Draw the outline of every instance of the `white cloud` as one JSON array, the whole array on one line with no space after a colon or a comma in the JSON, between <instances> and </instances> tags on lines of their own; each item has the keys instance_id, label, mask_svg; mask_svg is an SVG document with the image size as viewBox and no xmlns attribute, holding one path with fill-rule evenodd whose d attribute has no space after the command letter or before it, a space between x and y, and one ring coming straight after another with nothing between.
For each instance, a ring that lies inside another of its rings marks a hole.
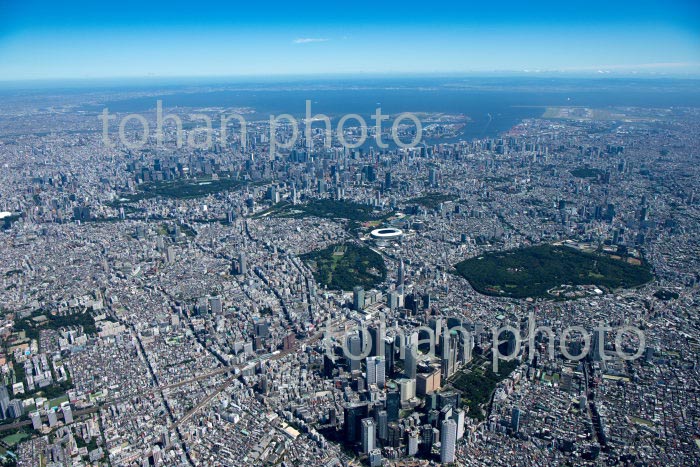
<instances>
[{"instance_id":1,"label":"white cloud","mask_svg":"<svg viewBox=\"0 0 700 467\"><path fill-rule=\"evenodd\" d=\"M293 43L298 44L314 43L321 42L326 42L330 40L326 38L298 38L293 41Z\"/></svg>"}]
</instances>

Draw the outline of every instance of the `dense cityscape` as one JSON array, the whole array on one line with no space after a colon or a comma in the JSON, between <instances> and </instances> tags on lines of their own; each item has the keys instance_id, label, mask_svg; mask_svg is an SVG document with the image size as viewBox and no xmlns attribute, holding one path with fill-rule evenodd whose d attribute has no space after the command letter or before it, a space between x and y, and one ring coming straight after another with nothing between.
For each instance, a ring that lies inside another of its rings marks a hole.
<instances>
[{"instance_id":1,"label":"dense cityscape","mask_svg":"<svg viewBox=\"0 0 700 467\"><path fill-rule=\"evenodd\" d=\"M473 124L467 114L421 112L422 136L411 119L363 129L354 121L322 120L275 123L250 107L173 106L157 91L7 93L0 109L0 278L0 370L0 456L5 466L331 466L524 465L697 465L700 458L698 330L700 264L699 107L611 107L547 106L492 136L461 138L461 131ZM124 124L127 109L100 120L105 103L136 96L149 98L148 111ZM208 135L186 117L193 112L215 121ZM156 97L167 113L166 122L157 122Z\"/></svg>"}]
</instances>

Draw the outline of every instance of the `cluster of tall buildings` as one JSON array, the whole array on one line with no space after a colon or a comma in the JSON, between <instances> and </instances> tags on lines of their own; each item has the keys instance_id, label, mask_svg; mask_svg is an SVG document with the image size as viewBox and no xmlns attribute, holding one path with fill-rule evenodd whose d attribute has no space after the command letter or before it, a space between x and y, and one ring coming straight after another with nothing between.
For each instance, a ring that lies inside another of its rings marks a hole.
<instances>
[{"instance_id":1,"label":"cluster of tall buildings","mask_svg":"<svg viewBox=\"0 0 700 467\"><path fill-rule=\"evenodd\" d=\"M340 437L344 443L366 458L369 465L380 465L383 455L399 459L404 456L418 456L447 463L454 461L457 441L464 436L466 414L462 408L460 393L442 388L442 384L455 374L460 367L471 360L474 343L469 326L455 318L433 317L428 321L430 332L406 330L398 333L396 327L388 330L381 315L379 320L369 320L366 327L346 335L342 352L332 352L324 357L324 375L335 379L337 384L346 384L345 393L348 400L343 407L343 419ZM328 416L333 426L338 423L336 416Z\"/></svg>"}]
</instances>

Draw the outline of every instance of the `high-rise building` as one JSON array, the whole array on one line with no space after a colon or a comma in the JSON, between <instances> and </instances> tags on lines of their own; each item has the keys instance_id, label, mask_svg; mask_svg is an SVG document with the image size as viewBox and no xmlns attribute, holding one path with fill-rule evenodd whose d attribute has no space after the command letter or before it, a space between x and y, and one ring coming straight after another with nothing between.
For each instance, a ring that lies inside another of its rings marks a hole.
<instances>
[{"instance_id":1,"label":"high-rise building","mask_svg":"<svg viewBox=\"0 0 700 467\"><path fill-rule=\"evenodd\" d=\"M468 333L458 333L459 339L458 357L457 355L459 364L463 364L471 362L473 357L472 354L474 346L474 335L470 332Z\"/></svg>"},{"instance_id":2,"label":"high-rise building","mask_svg":"<svg viewBox=\"0 0 700 467\"><path fill-rule=\"evenodd\" d=\"M433 443L433 429L430 424L426 424L421 427L420 435L421 451L424 454L428 454L431 452Z\"/></svg>"},{"instance_id":3,"label":"high-rise building","mask_svg":"<svg viewBox=\"0 0 700 467\"><path fill-rule=\"evenodd\" d=\"M400 393L396 391L389 391L386 395L386 408L388 420L389 422L393 422L399 420L400 398Z\"/></svg>"},{"instance_id":4,"label":"high-rise building","mask_svg":"<svg viewBox=\"0 0 700 467\"><path fill-rule=\"evenodd\" d=\"M32 424L33 429L38 431L42 429L42 423L41 416L39 412L40 411L35 411L30 414L30 417Z\"/></svg>"},{"instance_id":5,"label":"high-rise building","mask_svg":"<svg viewBox=\"0 0 700 467\"><path fill-rule=\"evenodd\" d=\"M376 431L376 427L375 422L373 418L365 418L361 420L362 453L368 453L374 449L375 449Z\"/></svg>"},{"instance_id":6,"label":"high-rise building","mask_svg":"<svg viewBox=\"0 0 700 467\"><path fill-rule=\"evenodd\" d=\"M166 261L169 265L170 264L174 263L176 258L176 253L175 248L171 245L169 245L166 250Z\"/></svg>"},{"instance_id":7,"label":"high-rise building","mask_svg":"<svg viewBox=\"0 0 700 467\"><path fill-rule=\"evenodd\" d=\"M367 404L359 403L354 403L344 407L344 429L345 441L349 443L353 443L359 440L361 435L361 420L367 417L368 409Z\"/></svg>"},{"instance_id":8,"label":"high-rise building","mask_svg":"<svg viewBox=\"0 0 700 467\"><path fill-rule=\"evenodd\" d=\"M386 334L384 321L380 321L375 323L368 327L368 331L370 336L371 343L370 356L384 356L384 346L383 342Z\"/></svg>"},{"instance_id":9,"label":"high-rise building","mask_svg":"<svg viewBox=\"0 0 700 467\"><path fill-rule=\"evenodd\" d=\"M63 406L62 410L64 417L64 423L67 424L73 423L73 415L71 407L67 404Z\"/></svg>"},{"instance_id":10,"label":"high-rise building","mask_svg":"<svg viewBox=\"0 0 700 467\"><path fill-rule=\"evenodd\" d=\"M454 420L450 419L442 421L440 436L441 445L440 450L440 460L443 464L455 462L455 457L457 434L457 426Z\"/></svg>"},{"instance_id":11,"label":"high-rise building","mask_svg":"<svg viewBox=\"0 0 700 467\"><path fill-rule=\"evenodd\" d=\"M513 431L517 433L519 431L520 419L520 415L521 413L519 408L515 407L512 409L511 418L511 427Z\"/></svg>"},{"instance_id":12,"label":"high-rise building","mask_svg":"<svg viewBox=\"0 0 700 467\"><path fill-rule=\"evenodd\" d=\"M400 299L400 294L397 292L392 291L387 294L388 301L388 305L391 310L395 310L401 306Z\"/></svg>"},{"instance_id":13,"label":"high-rise building","mask_svg":"<svg viewBox=\"0 0 700 467\"><path fill-rule=\"evenodd\" d=\"M452 417L457 425L457 439L461 439L464 435L465 427L465 413L463 409L458 409L453 412Z\"/></svg>"},{"instance_id":14,"label":"high-rise building","mask_svg":"<svg viewBox=\"0 0 700 467\"><path fill-rule=\"evenodd\" d=\"M456 331L449 332L446 328L442 339L441 365L442 377L443 380L447 380L456 371L457 361L458 336Z\"/></svg>"},{"instance_id":15,"label":"high-rise building","mask_svg":"<svg viewBox=\"0 0 700 467\"><path fill-rule=\"evenodd\" d=\"M418 451L419 437L418 432L413 431L408 436L408 441L407 452L409 456L415 456Z\"/></svg>"},{"instance_id":16,"label":"high-rise building","mask_svg":"<svg viewBox=\"0 0 700 467\"><path fill-rule=\"evenodd\" d=\"M160 441L164 449L167 449L172 445L170 436L167 430L163 430L160 437L161 441Z\"/></svg>"},{"instance_id":17,"label":"high-rise building","mask_svg":"<svg viewBox=\"0 0 700 467\"><path fill-rule=\"evenodd\" d=\"M0 419L5 419L7 415L7 412L10 402L9 394L6 386L2 385L0 388Z\"/></svg>"},{"instance_id":18,"label":"high-rise building","mask_svg":"<svg viewBox=\"0 0 700 467\"><path fill-rule=\"evenodd\" d=\"M334 355L324 354L323 374L325 378L332 378L333 376L336 365L336 358Z\"/></svg>"},{"instance_id":19,"label":"high-rise building","mask_svg":"<svg viewBox=\"0 0 700 467\"><path fill-rule=\"evenodd\" d=\"M378 387L383 388L385 384L385 361L383 357L368 357L366 365L367 384L376 384Z\"/></svg>"},{"instance_id":20,"label":"high-rise building","mask_svg":"<svg viewBox=\"0 0 700 467\"><path fill-rule=\"evenodd\" d=\"M365 306L365 293L364 289L360 286L355 286L353 289L353 309L357 311L363 310Z\"/></svg>"},{"instance_id":21,"label":"high-rise building","mask_svg":"<svg viewBox=\"0 0 700 467\"><path fill-rule=\"evenodd\" d=\"M394 345L394 338L390 337L386 337L383 339L384 351L384 355L386 362L386 372L387 376L393 375L394 369L395 356Z\"/></svg>"},{"instance_id":22,"label":"high-rise building","mask_svg":"<svg viewBox=\"0 0 700 467\"><path fill-rule=\"evenodd\" d=\"M593 361L602 361L606 355L605 352L605 333L598 330L594 329L591 342L591 349L592 357L591 357Z\"/></svg>"},{"instance_id":23,"label":"high-rise building","mask_svg":"<svg viewBox=\"0 0 700 467\"><path fill-rule=\"evenodd\" d=\"M238 261L238 268L237 273L240 275L245 275L247 272L247 265L246 256L244 252L240 252L239 254Z\"/></svg>"},{"instance_id":24,"label":"high-rise building","mask_svg":"<svg viewBox=\"0 0 700 467\"><path fill-rule=\"evenodd\" d=\"M429 183L431 187L436 187L438 184L438 179L437 172L436 168L432 167L429 170Z\"/></svg>"},{"instance_id":25,"label":"high-rise building","mask_svg":"<svg viewBox=\"0 0 700 467\"><path fill-rule=\"evenodd\" d=\"M442 334L443 326L443 322L442 318L436 317L438 318L430 318L429 325L432 330L434 334L435 343L434 343L436 347L440 345Z\"/></svg>"},{"instance_id":26,"label":"high-rise building","mask_svg":"<svg viewBox=\"0 0 700 467\"><path fill-rule=\"evenodd\" d=\"M56 412L54 408L52 408L47 411L49 425L50 427L54 427L57 423L57 416Z\"/></svg>"},{"instance_id":27,"label":"high-rise building","mask_svg":"<svg viewBox=\"0 0 700 467\"><path fill-rule=\"evenodd\" d=\"M442 421L448 419L453 419L453 411L451 406L447 406L442 408L439 412L438 420Z\"/></svg>"},{"instance_id":28,"label":"high-rise building","mask_svg":"<svg viewBox=\"0 0 700 467\"><path fill-rule=\"evenodd\" d=\"M404 363L404 372L407 378L414 379L416 378L417 370L417 350L413 344L406 346L405 350Z\"/></svg>"},{"instance_id":29,"label":"high-rise building","mask_svg":"<svg viewBox=\"0 0 700 467\"><path fill-rule=\"evenodd\" d=\"M435 368L429 373L425 373L417 374L416 379L416 391L417 395L421 396L425 396L434 392L440 388L441 384L441 373L439 369Z\"/></svg>"},{"instance_id":30,"label":"high-rise building","mask_svg":"<svg viewBox=\"0 0 700 467\"><path fill-rule=\"evenodd\" d=\"M360 356L362 351L361 340L359 334L355 333L348 336L348 340L347 347L349 353L346 357L348 361L349 367L351 371L360 370L361 364Z\"/></svg>"},{"instance_id":31,"label":"high-rise building","mask_svg":"<svg viewBox=\"0 0 700 467\"><path fill-rule=\"evenodd\" d=\"M24 414L23 405L21 400L17 399L14 399L10 401L7 412L7 416L14 419L19 418Z\"/></svg>"},{"instance_id":32,"label":"high-rise building","mask_svg":"<svg viewBox=\"0 0 700 467\"><path fill-rule=\"evenodd\" d=\"M403 402L415 398L416 392L416 380L412 379L405 378L397 381L399 385L400 389L401 401Z\"/></svg>"},{"instance_id":33,"label":"high-rise building","mask_svg":"<svg viewBox=\"0 0 700 467\"><path fill-rule=\"evenodd\" d=\"M438 407L440 410L446 407L450 407L456 409L460 407L460 403L461 397L459 392L455 391L446 391L438 394Z\"/></svg>"},{"instance_id":34,"label":"high-rise building","mask_svg":"<svg viewBox=\"0 0 700 467\"><path fill-rule=\"evenodd\" d=\"M255 337L265 338L264 339L269 337L270 336L269 327L269 323L266 321L259 321L254 324Z\"/></svg>"},{"instance_id":35,"label":"high-rise building","mask_svg":"<svg viewBox=\"0 0 700 467\"><path fill-rule=\"evenodd\" d=\"M377 414L378 436L379 440L386 440L388 435L388 415L386 410L380 410Z\"/></svg>"},{"instance_id":36,"label":"high-rise building","mask_svg":"<svg viewBox=\"0 0 700 467\"><path fill-rule=\"evenodd\" d=\"M402 441L403 435L403 430L399 424L395 422L391 422L388 426L388 438L387 436L386 446L396 448L400 447Z\"/></svg>"}]
</instances>

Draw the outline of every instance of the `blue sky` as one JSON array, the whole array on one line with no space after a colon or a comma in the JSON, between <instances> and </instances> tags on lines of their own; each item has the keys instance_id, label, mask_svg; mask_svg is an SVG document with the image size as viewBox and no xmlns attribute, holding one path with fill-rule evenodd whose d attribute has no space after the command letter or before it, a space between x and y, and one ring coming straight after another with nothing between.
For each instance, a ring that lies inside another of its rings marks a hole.
<instances>
[{"instance_id":1,"label":"blue sky","mask_svg":"<svg viewBox=\"0 0 700 467\"><path fill-rule=\"evenodd\" d=\"M602 1L598 0L449 2L405 1L348 2L305 0L278 4L273 2L120 0L114 2L82 1L0 0L0 80L162 76L199 76L382 73L460 73L506 71L563 71L573 73L632 73L700 76L700 2L675 0Z\"/></svg>"}]
</instances>

